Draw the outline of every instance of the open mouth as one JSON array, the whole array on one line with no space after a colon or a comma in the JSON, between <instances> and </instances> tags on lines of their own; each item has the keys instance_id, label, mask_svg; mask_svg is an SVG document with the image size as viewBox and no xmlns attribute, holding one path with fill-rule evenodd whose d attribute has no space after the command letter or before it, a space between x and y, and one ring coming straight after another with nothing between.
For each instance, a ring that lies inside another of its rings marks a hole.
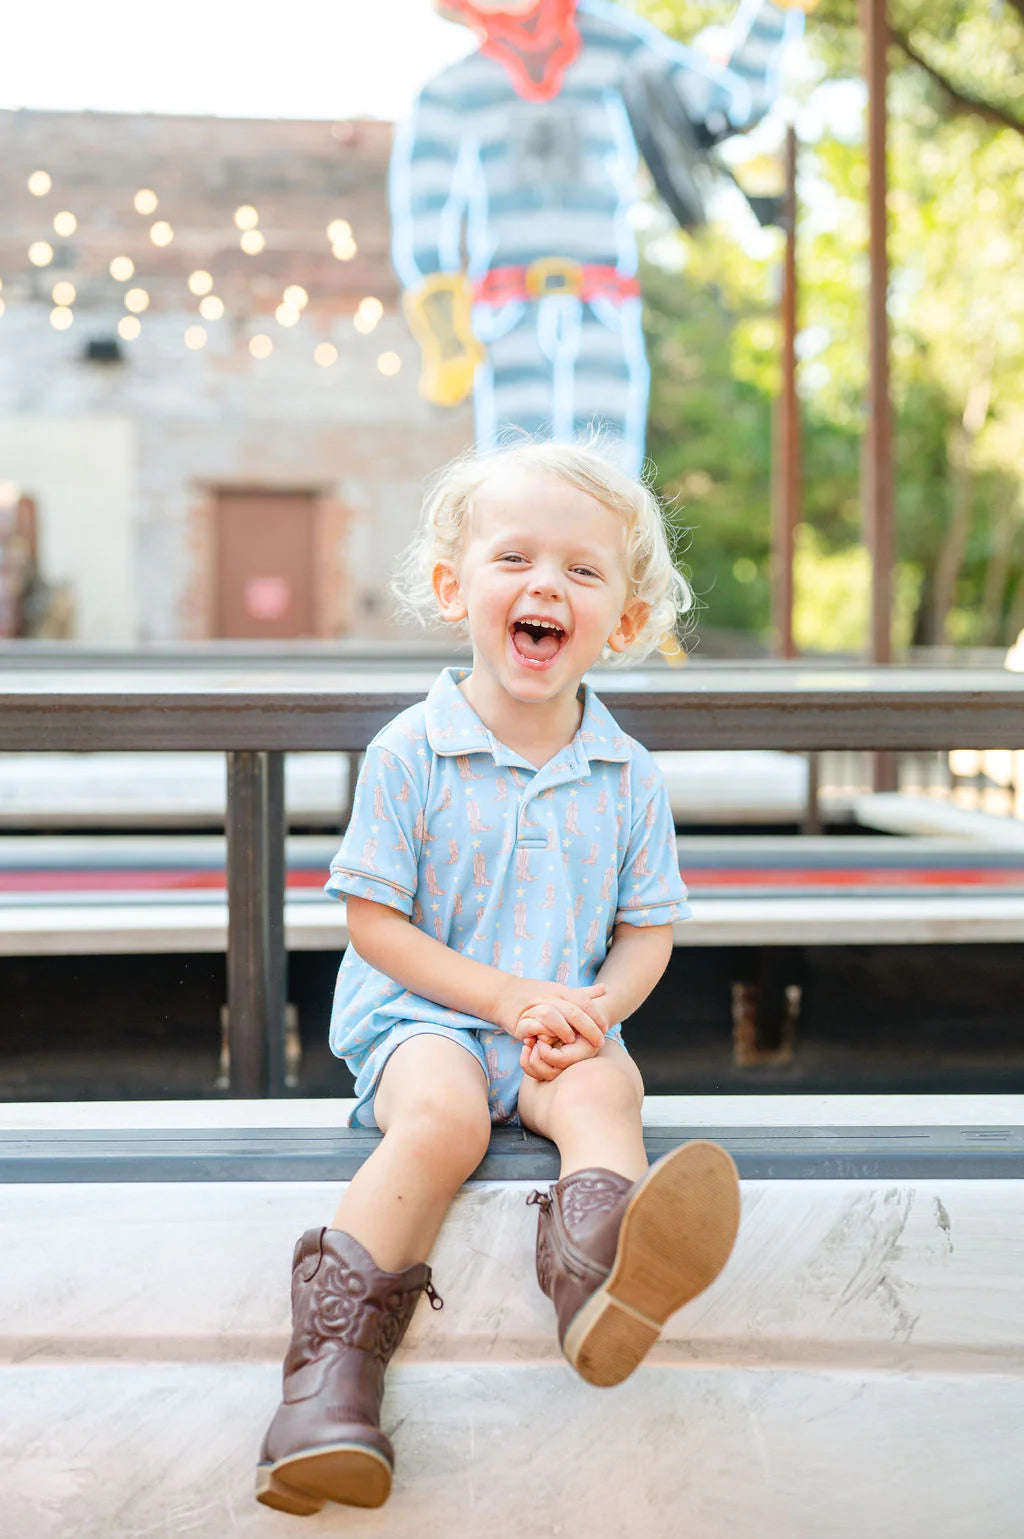
<instances>
[{"instance_id":1,"label":"open mouth","mask_svg":"<svg viewBox=\"0 0 1024 1539\"><path fill-rule=\"evenodd\" d=\"M535 667L549 664L561 649L566 638L565 630L555 622L530 618L513 622L510 632L513 647L523 661Z\"/></svg>"}]
</instances>

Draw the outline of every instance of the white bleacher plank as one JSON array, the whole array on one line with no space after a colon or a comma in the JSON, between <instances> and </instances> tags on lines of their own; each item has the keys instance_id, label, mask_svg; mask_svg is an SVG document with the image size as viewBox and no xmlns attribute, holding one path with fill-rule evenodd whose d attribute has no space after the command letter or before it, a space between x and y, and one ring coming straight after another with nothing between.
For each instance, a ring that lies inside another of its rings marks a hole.
<instances>
[{"instance_id":1,"label":"white bleacher plank","mask_svg":"<svg viewBox=\"0 0 1024 1539\"><path fill-rule=\"evenodd\" d=\"M226 797L225 756L211 753L89 754L0 754L0 827L116 828L128 824L164 828L223 822ZM661 752L655 755L663 770L674 815L679 823L799 823L806 814L807 764L803 756L771 750L737 752ZM327 753L291 753L285 757L285 802L292 821L337 827L347 795L347 756ZM835 817L843 816L843 806L835 806Z\"/></svg>"},{"instance_id":2,"label":"white bleacher plank","mask_svg":"<svg viewBox=\"0 0 1024 1539\"><path fill-rule=\"evenodd\" d=\"M644 1121L647 1126L811 1127L1024 1125L1024 1095L962 1094L887 1095L873 1094L798 1094L694 1096L646 1095L644 1102ZM354 1099L338 1097L238 1099L168 1101L0 1102L0 1130L123 1129L345 1127Z\"/></svg>"},{"instance_id":3,"label":"white bleacher plank","mask_svg":"<svg viewBox=\"0 0 1024 1539\"><path fill-rule=\"evenodd\" d=\"M444 1311L419 1310L390 1378L383 1423L397 1444L396 1489L382 1513L329 1510L302 1523L304 1533L373 1539L521 1539L550 1534L605 1539L864 1539L1008 1539L1024 1520L1018 1453L1024 1405L1024 1180L745 1181L739 1244L722 1277L673 1321L643 1367L614 1393L585 1387L558 1356L551 1308L533 1278L534 1213L523 1201L531 1182L475 1183L459 1193L431 1259ZM0 1399L4 1532L46 1539L153 1539L172 1532L204 1539L271 1539L290 1522L252 1500L255 1452L279 1393L292 1244L300 1231L328 1220L339 1194L338 1182L199 1183L0 1186L5 1258L0 1274ZM1022 1120L1024 1097L649 1097L644 1118L667 1125L999 1125ZM350 1101L8 1105L2 1122L15 1128L331 1125Z\"/></svg>"},{"instance_id":4,"label":"white bleacher plank","mask_svg":"<svg viewBox=\"0 0 1024 1539\"><path fill-rule=\"evenodd\" d=\"M862 826L895 835L961 839L966 843L1006 850L1024 849L1024 823L1015 818L1000 816L929 797L902 792L859 795L853 798L852 808L855 822Z\"/></svg>"},{"instance_id":5,"label":"white bleacher plank","mask_svg":"<svg viewBox=\"0 0 1024 1539\"><path fill-rule=\"evenodd\" d=\"M900 1376L779 1370L768 1373L701 1367L646 1368L632 1383L611 1392L586 1387L562 1364L517 1363L500 1375L476 1364L398 1364L391 1370L383 1424L395 1441L397 1467L392 1499L379 1512L329 1507L311 1518L288 1518L257 1505L251 1492L256 1451L279 1392L280 1367L267 1361L244 1362L17 1366L0 1373L0 1409L6 1429L3 1511L9 1533L34 1539L227 1539L278 1539L297 1533L328 1539L634 1539L1011 1539L1024 1520L1019 1469L1022 1380L1013 1374Z\"/></svg>"},{"instance_id":6,"label":"white bleacher plank","mask_svg":"<svg viewBox=\"0 0 1024 1539\"><path fill-rule=\"evenodd\" d=\"M1017 894L886 895L874 894L695 898L692 919L675 924L672 935L676 946L1014 943L1024 937L1024 896ZM141 902L137 901L39 902L0 905L0 956L218 952L227 949L227 906L223 901ZM286 943L291 951L340 950L348 943L343 904L314 896L285 902Z\"/></svg>"}]
</instances>

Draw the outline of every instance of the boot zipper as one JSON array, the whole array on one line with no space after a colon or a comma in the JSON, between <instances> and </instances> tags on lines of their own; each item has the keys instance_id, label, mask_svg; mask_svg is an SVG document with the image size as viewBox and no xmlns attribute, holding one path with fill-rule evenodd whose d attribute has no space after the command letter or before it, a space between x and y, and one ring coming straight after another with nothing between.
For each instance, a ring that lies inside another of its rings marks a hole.
<instances>
[{"instance_id":1,"label":"boot zipper","mask_svg":"<svg viewBox=\"0 0 1024 1539\"><path fill-rule=\"evenodd\" d=\"M597 1265L581 1250L571 1240L563 1223L559 1204L552 1199L551 1195L535 1191L527 1196L527 1205L536 1205L551 1217L557 1241L569 1270L582 1280L592 1275L602 1279L607 1275L606 1269Z\"/></svg>"},{"instance_id":2,"label":"boot zipper","mask_svg":"<svg viewBox=\"0 0 1024 1539\"><path fill-rule=\"evenodd\" d=\"M428 1281L425 1285L425 1292L433 1310L439 1310L443 1308L444 1304L443 1300L434 1288L432 1282Z\"/></svg>"}]
</instances>

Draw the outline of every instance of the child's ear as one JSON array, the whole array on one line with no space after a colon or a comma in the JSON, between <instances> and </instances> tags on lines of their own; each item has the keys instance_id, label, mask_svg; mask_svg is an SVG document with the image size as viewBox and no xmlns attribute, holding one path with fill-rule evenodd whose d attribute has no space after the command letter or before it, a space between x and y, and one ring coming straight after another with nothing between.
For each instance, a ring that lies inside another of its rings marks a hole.
<instances>
[{"instance_id":1,"label":"child's ear","mask_svg":"<svg viewBox=\"0 0 1024 1539\"><path fill-rule=\"evenodd\" d=\"M607 644L613 651L624 652L634 642L646 623L650 612L650 606L644 602L637 600L622 614L615 629L608 638Z\"/></svg>"},{"instance_id":2,"label":"child's ear","mask_svg":"<svg viewBox=\"0 0 1024 1539\"><path fill-rule=\"evenodd\" d=\"M434 565L431 575L432 586L442 619L449 622L456 622L465 618L467 611L462 595L458 573L453 565L446 561L439 561Z\"/></svg>"}]
</instances>

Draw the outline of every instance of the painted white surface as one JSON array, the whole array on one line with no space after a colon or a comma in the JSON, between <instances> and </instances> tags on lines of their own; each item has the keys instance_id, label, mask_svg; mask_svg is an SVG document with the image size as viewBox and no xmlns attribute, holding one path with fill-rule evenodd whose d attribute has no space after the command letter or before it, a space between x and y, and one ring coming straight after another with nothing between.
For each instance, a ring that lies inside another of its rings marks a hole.
<instances>
[{"instance_id":1,"label":"painted white surface","mask_svg":"<svg viewBox=\"0 0 1024 1539\"><path fill-rule=\"evenodd\" d=\"M332 1509L303 1522L305 1532L369 1539L525 1539L558 1534L588 1539L1009 1539L1024 1525L1019 1443L1024 1422L1024 1181L745 1182L738 1248L717 1283L672 1320L646 1363L619 1389L596 1391L579 1382L557 1352L552 1310L533 1277L534 1213L524 1202L532 1183L475 1183L459 1194L431 1259L444 1311L419 1310L390 1378L383 1422L396 1443L397 1480L390 1504L374 1514ZM298 1522L260 1508L251 1497L256 1450L279 1393L280 1359L287 1341L291 1250L300 1231L330 1220L339 1183L10 1184L0 1190L0 1460L4 1532L33 1539L217 1539L282 1535ZM1024 1122L1024 1097L648 1097L644 1116L651 1125L998 1125ZM29 1104L0 1108L5 1129L342 1125L350 1101Z\"/></svg>"},{"instance_id":2,"label":"painted white surface","mask_svg":"<svg viewBox=\"0 0 1024 1539\"><path fill-rule=\"evenodd\" d=\"M1024 895L963 895L794 897L695 898L691 919L673 925L675 946L792 945L797 934L801 945L1019 943L1024 933ZM191 895L175 903L148 901L146 895L123 903L76 899L0 906L0 955L55 955L223 952L227 944L227 903ZM285 902L285 941L290 950L340 950L348 943L343 903L313 896Z\"/></svg>"},{"instance_id":3,"label":"painted white surface","mask_svg":"<svg viewBox=\"0 0 1024 1539\"><path fill-rule=\"evenodd\" d=\"M127 820L160 828L185 824L198 817L212 822L223 818L226 799L225 757L221 753L70 754L0 755L0 825L31 820L34 826L115 827ZM767 751L747 753L663 753L656 755L664 773L675 818L681 822L795 822L804 816L806 799L807 762L799 755ZM347 760L341 755L299 752L286 757L286 804L294 816L331 825L338 822L347 792ZM54 676L53 687L72 693L88 688L113 686L126 693L154 687L152 677L65 674ZM194 680L176 676L175 688L202 690L237 685L230 675L218 681L198 674ZM27 678L14 675L5 680L5 688L47 688L40 674ZM329 690L329 679L283 680L288 688ZM243 682L252 689L281 687L282 680L266 676ZM403 686L411 690L432 684L436 671L421 679L403 674Z\"/></svg>"},{"instance_id":4,"label":"painted white surface","mask_svg":"<svg viewBox=\"0 0 1024 1539\"><path fill-rule=\"evenodd\" d=\"M13 481L37 502L42 575L50 582L71 584L75 603L75 638L87 642L134 643L137 632L135 577L136 427L128 417L91 415L70 420L24 415L0 417L0 479Z\"/></svg>"},{"instance_id":5,"label":"painted white surface","mask_svg":"<svg viewBox=\"0 0 1024 1539\"><path fill-rule=\"evenodd\" d=\"M968 843L1004 849L1024 849L1024 824L1017 819L1004 817L927 797L901 792L856 796L853 802L854 819L864 827L878 829L896 835L959 838Z\"/></svg>"},{"instance_id":6,"label":"painted white surface","mask_svg":"<svg viewBox=\"0 0 1024 1539\"><path fill-rule=\"evenodd\" d=\"M1024 1126L1024 1095L789 1095L680 1096L648 1095L644 1101L644 1124L651 1126L735 1127L894 1126ZM40 1102L0 1103L0 1130L276 1127L344 1127L355 1100L345 1098L227 1099L212 1101Z\"/></svg>"},{"instance_id":7,"label":"painted white surface","mask_svg":"<svg viewBox=\"0 0 1024 1539\"><path fill-rule=\"evenodd\" d=\"M461 1193L432 1259L445 1310L419 1311L392 1374L383 1422L396 1441L397 1479L391 1503L376 1514L327 1509L303 1531L394 1539L528 1539L547 1534L610 1539L1012 1539L1024 1520L1019 1454L1024 1405L1024 1183L746 1183L739 1246L720 1280L674 1320L646 1363L623 1387L603 1392L581 1384L557 1353L551 1308L533 1280L534 1213L523 1202L527 1185L480 1184ZM0 1272L0 1423L4 1532L45 1539L137 1539L284 1534L288 1520L259 1508L250 1495L256 1449L279 1392L279 1361L287 1339L290 1250L299 1231L329 1216L336 1186L285 1184L7 1187L0 1192L5 1247Z\"/></svg>"},{"instance_id":8,"label":"painted white surface","mask_svg":"<svg viewBox=\"0 0 1024 1539\"><path fill-rule=\"evenodd\" d=\"M800 1539L1014 1539L1024 1520L1020 1474L1021 1380L1007 1374L972 1382L956 1374L921 1377L650 1368L631 1384L605 1391L589 1389L564 1364L522 1364L498 1383L487 1366L405 1364L392 1370L383 1419L396 1445L396 1482L390 1502L376 1513L330 1507L310 1519L288 1518L258 1506L251 1495L256 1450L279 1391L279 1372L273 1364L248 1362L224 1366L181 1364L14 1367L0 1375L0 1456L5 1456L3 1510L10 1534L41 1539L281 1539L290 1534L372 1539Z\"/></svg>"}]
</instances>

